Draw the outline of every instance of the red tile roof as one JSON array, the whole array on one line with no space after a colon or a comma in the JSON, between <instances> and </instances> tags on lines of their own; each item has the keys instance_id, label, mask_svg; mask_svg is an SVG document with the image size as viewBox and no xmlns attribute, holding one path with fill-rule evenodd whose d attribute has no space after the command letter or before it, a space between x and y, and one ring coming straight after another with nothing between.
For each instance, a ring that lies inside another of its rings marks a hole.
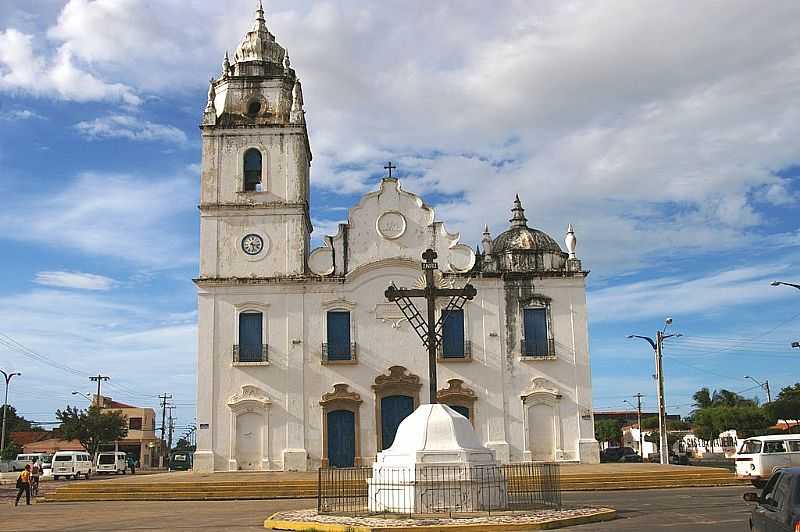
<instances>
[{"instance_id":1,"label":"red tile roof","mask_svg":"<svg viewBox=\"0 0 800 532\"><path fill-rule=\"evenodd\" d=\"M46 431L17 431L9 433L10 438L18 445L21 447L27 444L37 442L51 437L50 433Z\"/></svg>"}]
</instances>

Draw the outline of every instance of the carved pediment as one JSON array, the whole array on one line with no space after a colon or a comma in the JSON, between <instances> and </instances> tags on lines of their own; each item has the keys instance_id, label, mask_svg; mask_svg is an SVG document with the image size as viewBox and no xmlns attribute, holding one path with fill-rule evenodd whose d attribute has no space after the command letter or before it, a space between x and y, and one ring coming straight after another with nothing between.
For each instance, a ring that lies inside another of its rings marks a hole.
<instances>
[{"instance_id":1,"label":"carved pediment","mask_svg":"<svg viewBox=\"0 0 800 532\"><path fill-rule=\"evenodd\" d=\"M250 385L243 385L241 390L228 398L227 404L231 409L251 408L260 407L265 408L271 405L271 401L265 392L256 386Z\"/></svg>"},{"instance_id":2,"label":"carved pediment","mask_svg":"<svg viewBox=\"0 0 800 532\"><path fill-rule=\"evenodd\" d=\"M475 254L470 246L459 243L459 233L449 233L443 223L435 220L434 210L418 196L403 190L397 178L383 178L379 190L368 193L353 207L349 210L347 222L340 224L337 235L323 237L323 246L312 251L308 260L309 270L318 275L345 275L358 270L369 264L390 260L409 260L419 265L419 258L426 248L433 248L439 256L439 268L446 273L469 271L475 264Z\"/></svg>"},{"instance_id":3,"label":"carved pediment","mask_svg":"<svg viewBox=\"0 0 800 532\"><path fill-rule=\"evenodd\" d=\"M541 395L549 396L556 399L560 399L561 397L557 385L545 378L541 377L533 377L529 386L521 397L524 400L532 396Z\"/></svg>"},{"instance_id":4,"label":"carved pediment","mask_svg":"<svg viewBox=\"0 0 800 532\"><path fill-rule=\"evenodd\" d=\"M421 387L419 376L408 372L407 368L400 366L391 366L388 375L382 374L375 378L374 388L385 386L396 385L412 387L418 388Z\"/></svg>"},{"instance_id":5,"label":"carved pediment","mask_svg":"<svg viewBox=\"0 0 800 532\"><path fill-rule=\"evenodd\" d=\"M357 392L350 391L347 384L340 383L338 384L334 384L334 390L323 395L319 405L327 406L334 402L343 401L359 404L363 402L360 396Z\"/></svg>"},{"instance_id":6,"label":"carved pediment","mask_svg":"<svg viewBox=\"0 0 800 532\"><path fill-rule=\"evenodd\" d=\"M448 382L448 387L437 391L437 398L439 402L446 403L450 401L467 402L473 402L477 399L475 392L464 384L463 380L459 379L450 379Z\"/></svg>"}]
</instances>

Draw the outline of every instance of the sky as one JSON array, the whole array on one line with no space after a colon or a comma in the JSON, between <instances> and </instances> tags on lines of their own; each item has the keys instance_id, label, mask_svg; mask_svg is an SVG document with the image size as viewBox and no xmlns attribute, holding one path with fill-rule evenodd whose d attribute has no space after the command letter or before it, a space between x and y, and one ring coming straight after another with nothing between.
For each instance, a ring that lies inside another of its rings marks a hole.
<instances>
[{"instance_id":1,"label":"sky","mask_svg":"<svg viewBox=\"0 0 800 532\"><path fill-rule=\"evenodd\" d=\"M514 194L520 194L530 224L562 241L568 223L573 223L588 281L590 343L595 410L624 410L642 392L646 410L656 406L653 355L646 342L626 339L627 334L653 335L672 316L671 332L684 334L665 344L666 402L670 413L688 414L697 388L728 389L765 400L764 392L744 375L770 383L773 392L800 380L800 351L789 348L800 336L800 291L768 284L773 279L800 283L800 107L797 96L800 85L800 3L792 1L524 1L342 2L272 1L265 3L267 25L288 52L303 85L313 158L311 207L315 241L332 232L361 195L377 187L387 160L393 161L405 189L421 194L464 243L478 244L485 223L495 236L507 228ZM102 393L120 401L157 408L159 393L172 393L180 432L195 419L196 291L191 280L198 270L199 125L210 77L219 75L224 51L232 52L254 20L255 0L5 0L0 8L0 247L0 368L24 373L11 384L10 402L29 420L54 421L54 409L87 401L71 392L91 393L90 375L110 375Z\"/></svg>"}]
</instances>

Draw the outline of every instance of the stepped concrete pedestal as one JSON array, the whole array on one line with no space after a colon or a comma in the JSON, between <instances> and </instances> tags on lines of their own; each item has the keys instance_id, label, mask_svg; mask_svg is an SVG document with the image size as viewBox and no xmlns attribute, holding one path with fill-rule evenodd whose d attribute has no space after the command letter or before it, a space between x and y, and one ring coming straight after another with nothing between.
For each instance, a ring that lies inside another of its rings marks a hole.
<instances>
[{"instance_id":1,"label":"stepped concrete pedestal","mask_svg":"<svg viewBox=\"0 0 800 532\"><path fill-rule=\"evenodd\" d=\"M445 404L427 404L420 406L399 425L393 444L390 448L378 454L369 483L369 510L373 512L428 513L450 509L466 512L505 508L507 504L506 484L494 451L483 446L469 421Z\"/></svg>"}]
</instances>

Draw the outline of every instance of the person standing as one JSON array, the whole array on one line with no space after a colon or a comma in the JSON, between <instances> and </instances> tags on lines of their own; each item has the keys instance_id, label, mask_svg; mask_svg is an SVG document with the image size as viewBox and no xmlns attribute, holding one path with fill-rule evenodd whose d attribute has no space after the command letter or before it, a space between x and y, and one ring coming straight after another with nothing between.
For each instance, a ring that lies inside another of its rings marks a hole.
<instances>
[{"instance_id":1,"label":"person standing","mask_svg":"<svg viewBox=\"0 0 800 532\"><path fill-rule=\"evenodd\" d=\"M42 473L42 466L37 457L33 457L32 465L31 470L31 492L34 497L38 496L38 492L40 477Z\"/></svg>"},{"instance_id":2,"label":"person standing","mask_svg":"<svg viewBox=\"0 0 800 532\"><path fill-rule=\"evenodd\" d=\"M27 505L30 505L31 487L31 467L29 463L19 476L16 485L18 490L15 503L15 506L17 506L24 491L26 497L26 501Z\"/></svg>"}]
</instances>

